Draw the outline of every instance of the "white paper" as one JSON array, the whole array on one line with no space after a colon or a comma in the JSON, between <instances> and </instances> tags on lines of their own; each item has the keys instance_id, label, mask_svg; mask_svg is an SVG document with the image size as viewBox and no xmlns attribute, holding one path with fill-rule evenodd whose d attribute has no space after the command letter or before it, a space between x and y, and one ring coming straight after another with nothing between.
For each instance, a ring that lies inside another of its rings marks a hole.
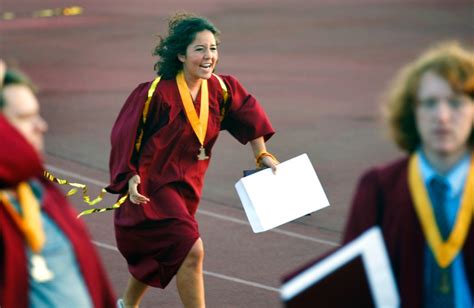
<instances>
[{"instance_id":1,"label":"white paper","mask_svg":"<svg viewBox=\"0 0 474 308\"><path fill-rule=\"evenodd\" d=\"M266 231L273 228L301 217L325 207L329 206L329 202L313 167L307 155L303 154L279 164L275 175L270 168L240 179L235 185L237 191L253 231L256 233Z\"/></svg>"},{"instance_id":2,"label":"white paper","mask_svg":"<svg viewBox=\"0 0 474 308\"><path fill-rule=\"evenodd\" d=\"M284 284L280 291L281 297L284 301L288 301L309 287L313 285L340 267L357 257L361 255L373 299L376 307L399 307L400 305L398 292L393 275L381 232L379 227L373 227L353 241L342 247L327 257L291 279ZM347 286L350 287L350 281Z\"/></svg>"}]
</instances>

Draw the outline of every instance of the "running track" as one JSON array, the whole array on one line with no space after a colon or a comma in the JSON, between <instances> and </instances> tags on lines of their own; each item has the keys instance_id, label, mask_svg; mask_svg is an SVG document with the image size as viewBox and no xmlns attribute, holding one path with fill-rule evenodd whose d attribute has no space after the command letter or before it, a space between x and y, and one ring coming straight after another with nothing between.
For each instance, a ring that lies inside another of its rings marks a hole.
<instances>
[{"instance_id":1,"label":"running track","mask_svg":"<svg viewBox=\"0 0 474 308\"><path fill-rule=\"evenodd\" d=\"M20 17L11 21L0 21L0 56L19 65L39 85L43 114L49 124L46 161L49 170L58 176L89 185L92 193L97 193L107 183L108 137L112 123L126 96L137 83L153 78L151 50L155 41L155 34L165 31L167 15L176 10L184 9L208 16L222 30L219 72L234 75L261 101L271 118L277 132L268 147L282 160L308 152L332 205L311 216L262 234L253 234L233 188L243 169L253 165L249 149L239 144L224 132L214 150L214 159L207 174L203 200L197 215L206 250L205 269L206 296L209 307L278 307L280 279L283 275L338 245L357 177L369 166L401 155L388 141L379 116L378 100L384 88L397 69L429 45L441 40L457 39L474 46L474 4L467 0L319 0L269 1L232 0L118 1L1 0L0 11L13 11ZM111 213L84 217L118 295L123 289L127 278L125 262L115 248ZM142 307L179 307L178 296L173 282L166 291L154 290L146 294ZM81 16L32 19L31 13L37 10L74 5L82 6L85 12ZM76 197L72 197L79 211L85 208ZM107 197L103 204L112 204L114 197Z\"/></svg>"}]
</instances>

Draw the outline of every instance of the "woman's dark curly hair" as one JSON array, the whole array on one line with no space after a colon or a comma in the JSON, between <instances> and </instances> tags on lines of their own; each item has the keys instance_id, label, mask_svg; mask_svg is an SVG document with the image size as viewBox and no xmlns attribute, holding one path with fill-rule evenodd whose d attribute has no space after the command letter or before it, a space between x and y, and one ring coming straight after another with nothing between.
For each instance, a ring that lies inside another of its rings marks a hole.
<instances>
[{"instance_id":1,"label":"woman's dark curly hair","mask_svg":"<svg viewBox=\"0 0 474 308\"><path fill-rule=\"evenodd\" d=\"M160 40L159 44L154 49L153 54L159 57L159 61L155 63L154 68L158 75L162 76L163 79L173 79L182 68L182 62L178 60L178 55L185 55L187 47L192 43L195 38L197 33L206 30L210 31L218 40L219 31L210 21L205 18L186 13L178 13L170 18L169 24L168 35L165 37L159 36Z\"/></svg>"}]
</instances>

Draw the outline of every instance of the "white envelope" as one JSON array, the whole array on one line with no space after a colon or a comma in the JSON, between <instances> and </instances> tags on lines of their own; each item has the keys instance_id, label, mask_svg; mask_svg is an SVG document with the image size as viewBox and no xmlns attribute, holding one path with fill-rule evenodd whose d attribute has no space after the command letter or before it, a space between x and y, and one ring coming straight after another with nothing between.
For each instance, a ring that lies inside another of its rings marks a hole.
<instances>
[{"instance_id":1,"label":"white envelope","mask_svg":"<svg viewBox=\"0 0 474 308\"><path fill-rule=\"evenodd\" d=\"M241 178L235 185L238 194L254 233L263 232L323 208L329 206L329 202L313 167L307 155L303 154L279 164L276 175L269 168L246 177Z\"/></svg>"}]
</instances>

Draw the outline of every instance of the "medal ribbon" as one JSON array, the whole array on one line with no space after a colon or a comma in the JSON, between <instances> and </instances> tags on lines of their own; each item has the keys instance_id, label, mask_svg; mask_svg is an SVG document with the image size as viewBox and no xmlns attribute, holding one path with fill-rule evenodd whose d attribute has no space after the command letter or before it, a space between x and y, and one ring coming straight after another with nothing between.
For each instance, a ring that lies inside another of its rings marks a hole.
<instances>
[{"instance_id":1,"label":"medal ribbon","mask_svg":"<svg viewBox=\"0 0 474 308\"><path fill-rule=\"evenodd\" d=\"M12 204L6 192L0 192L0 199L18 227L24 235L27 243L34 253L39 254L45 243L45 236L41 221L40 210L40 206L38 201L31 189L30 184L23 182L18 185L17 190L18 201L21 209L22 215L18 213Z\"/></svg>"},{"instance_id":2,"label":"medal ribbon","mask_svg":"<svg viewBox=\"0 0 474 308\"><path fill-rule=\"evenodd\" d=\"M178 88L180 95L185 111L187 117L202 147L204 144L208 124L209 106L209 100L208 93L207 80L202 80L201 85L201 98L200 115L198 118L196 110L192 101L192 97L185 80L183 71L180 71L176 77Z\"/></svg>"},{"instance_id":3,"label":"medal ribbon","mask_svg":"<svg viewBox=\"0 0 474 308\"><path fill-rule=\"evenodd\" d=\"M416 212L421 224L424 235L429 245L438 264L441 268L445 268L449 266L461 250L466 238L474 213L474 155L472 156L468 176L464 188L464 192L461 201L461 203L454 226L447 240L443 242L434 214L428 193L423 182L418 166L418 155L412 155L409 161L408 172L408 179L410 191L414 202Z\"/></svg>"}]
</instances>

